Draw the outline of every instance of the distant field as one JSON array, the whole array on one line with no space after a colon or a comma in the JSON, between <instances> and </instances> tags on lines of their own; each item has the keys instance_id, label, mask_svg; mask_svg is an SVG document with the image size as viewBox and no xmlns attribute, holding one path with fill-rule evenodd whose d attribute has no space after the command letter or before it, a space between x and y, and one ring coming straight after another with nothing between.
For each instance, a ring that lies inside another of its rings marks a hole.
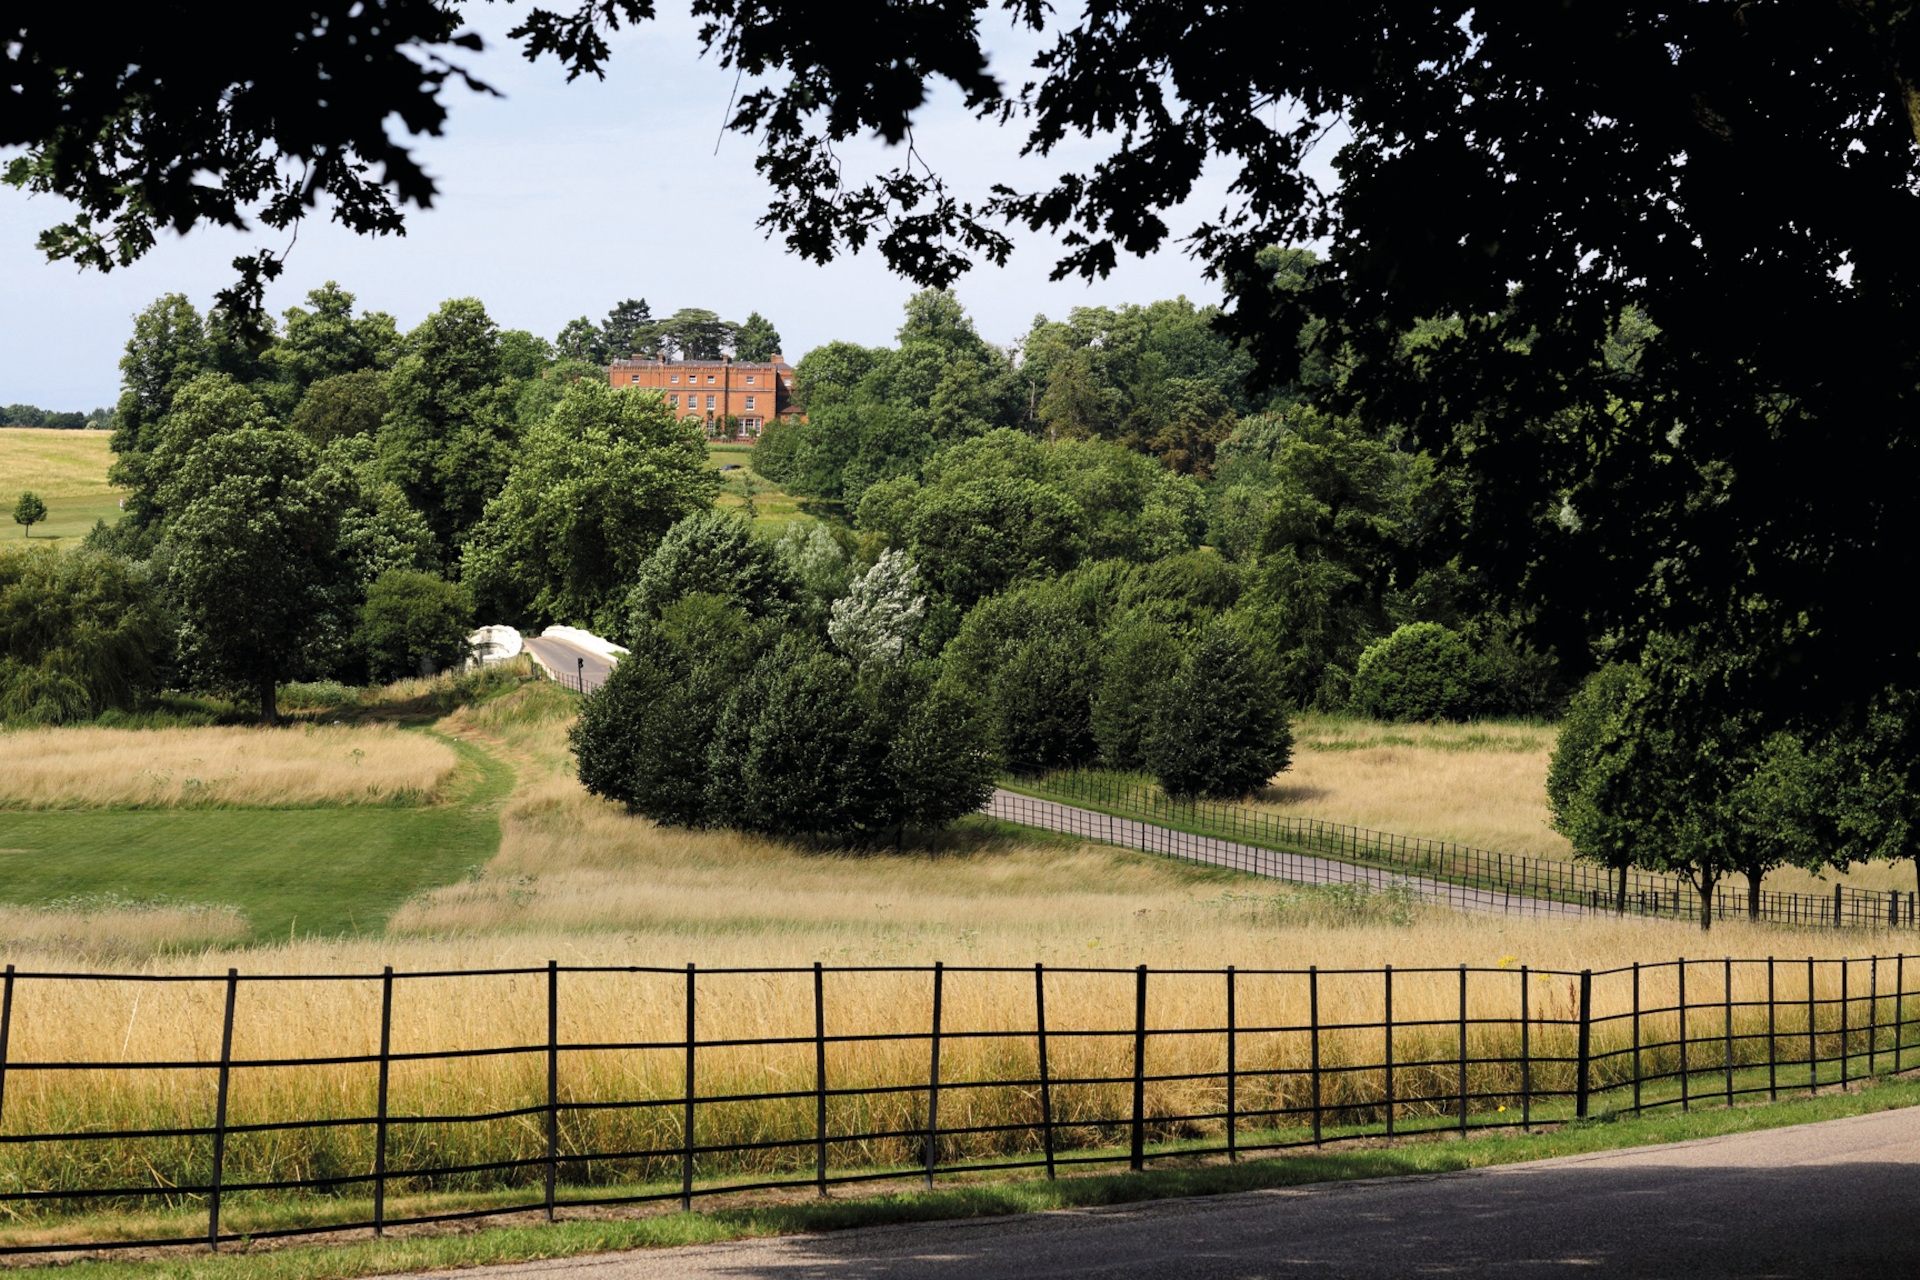
<instances>
[{"instance_id":1,"label":"distant field","mask_svg":"<svg viewBox=\"0 0 1920 1280\"><path fill-rule=\"evenodd\" d=\"M1310 817L1404 835L1446 840L1501 852L1541 858L1573 859L1572 846L1550 827L1545 782L1558 726L1510 722L1454 724L1390 724L1339 716L1302 716L1297 720L1294 764L1252 802L1255 808L1291 816ZM1821 879L1796 869L1781 869L1766 877L1767 889L1797 892L1828 891L1836 880L1860 889L1915 889L1912 863L1878 864Z\"/></svg>"},{"instance_id":2,"label":"distant field","mask_svg":"<svg viewBox=\"0 0 1920 1280\"><path fill-rule=\"evenodd\" d=\"M110 433L102 431L0 428L0 537L20 538L24 530L11 521L11 511L21 492L29 489L44 499L49 509L49 520L33 526L30 535L35 542L72 540L82 536L99 520L118 521L122 491L109 487L107 473L113 457L108 445Z\"/></svg>"},{"instance_id":3,"label":"distant field","mask_svg":"<svg viewBox=\"0 0 1920 1280\"><path fill-rule=\"evenodd\" d=\"M745 506L750 487L758 524L780 526L802 517L800 500L789 495L752 469L752 445L710 442L707 447L710 460L717 469L733 465L741 469L723 473L724 486L716 504L723 509L739 509Z\"/></svg>"}]
</instances>

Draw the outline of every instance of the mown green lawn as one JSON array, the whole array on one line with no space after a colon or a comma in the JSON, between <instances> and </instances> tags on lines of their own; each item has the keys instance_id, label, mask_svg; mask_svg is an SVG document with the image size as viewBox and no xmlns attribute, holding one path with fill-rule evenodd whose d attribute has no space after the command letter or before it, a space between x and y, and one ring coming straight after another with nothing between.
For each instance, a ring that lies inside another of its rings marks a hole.
<instances>
[{"instance_id":1,"label":"mown green lawn","mask_svg":"<svg viewBox=\"0 0 1920 1280\"><path fill-rule=\"evenodd\" d=\"M100 895L231 905L245 913L255 941L377 932L396 909L417 892L456 880L492 857L499 844L497 804L512 786L511 768L467 743L452 744L482 772L476 788L458 802L426 807L31 812L0 811L0 899L28 905Z\"/></svg>"}]
</instances>

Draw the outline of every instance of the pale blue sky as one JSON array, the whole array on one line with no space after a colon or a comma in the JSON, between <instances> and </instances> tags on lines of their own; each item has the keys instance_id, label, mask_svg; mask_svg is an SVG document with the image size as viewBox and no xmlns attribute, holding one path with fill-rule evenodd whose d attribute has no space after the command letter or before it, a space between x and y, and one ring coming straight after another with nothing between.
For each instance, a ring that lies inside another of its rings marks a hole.
<instances>
[{"instance_id":1,"label":"pale blue sky","mask_svg":"<svg viewBox=\"0 0 1920 1280\"><path fill-rule=\"evenodd\" d=\"M600 316L621 297L645 297L656 314L701 305L737 320L758 309L780 328L789 360L830 338L889 344L911 288L871 252L818 268L793 256L755 227L769 192L753 169L753 141L729 133L714 150L735 77L699 54L691 22L684 13L617 35L607 80L566 82L554 63L530 65L498 41L516 14L507 6L474 6L494 47L474 68L507 95L499 101L451 88L447 135L419 141L417 153L442 187L435 209L409 212L407 237L363 240L316 219L307 225L267 302L277 313L329 278L410 328L449 296L478 296L502 327L525 328L550 338L574 315ZM103 276L45 263L32 244L39 229L64 217L59 204L0 187L0 402L83 410L112 402L118 394L117 363L135 313L163 292L182 291L203 308L231 277L230 259L270 240L243 233L203 232L161 242L139 265ZM1007 344L1025 332L1037 312L1060 318L1074 306L1142 302L1183 294L1199 302L1218 301L1218 291L1178 246L1145 260L1127 260L1107 282L1046 281L1056 255L1050 242L1025 236L1007 269L977 268L955 288L985 338ZM1031 188L1075 161L1071 152L1043 161L1018 161L1018 135L973 122L951 93L931 103L916 133L920 153L968 193L982 194L993 180ZM1005 81L1020 77L1024 41L1007 32L1004 15L990 9L985 19ZM1211 173L1206 188L1172 224L1182 234L1223 204L1226 179ZM848 153L850 175L893 163L871 143Z\"/></svg>"}]
</instances>

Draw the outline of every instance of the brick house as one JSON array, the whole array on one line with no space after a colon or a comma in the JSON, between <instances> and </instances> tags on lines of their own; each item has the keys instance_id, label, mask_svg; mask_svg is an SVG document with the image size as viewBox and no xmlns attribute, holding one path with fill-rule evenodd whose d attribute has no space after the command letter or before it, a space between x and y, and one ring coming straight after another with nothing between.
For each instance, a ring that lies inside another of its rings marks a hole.
<instances>
[{"instance_id":1,"label":"brick house","mask_svg":"<svg viewBox=\"0 0 1920 1280\"><path fill-rule=\"evenodd\" d=\"M608 369L610 384L617 389L646 389L660 392L681 418L699 420L710 439L756 439L767 422L776 418L797 416L790 404L793 369L778 353L767 363L734 362L730 357L717 360L615 359Z\"/></svg>"}]
</instances>

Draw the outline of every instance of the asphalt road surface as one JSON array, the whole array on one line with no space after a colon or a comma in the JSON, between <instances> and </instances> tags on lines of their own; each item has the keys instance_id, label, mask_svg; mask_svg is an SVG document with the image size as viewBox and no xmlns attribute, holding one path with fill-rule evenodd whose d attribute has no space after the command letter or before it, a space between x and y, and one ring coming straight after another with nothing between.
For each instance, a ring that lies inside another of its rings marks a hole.
<instances>
[{"instance_id":1,"label":"asphalt road surface","mask_svg":"<svg viewBox=\"0 0 1920 1280\"><path fill-rule=\"evenodd\" d=\"M1279 1277L1380 1278L1418 1276L1527 1277L1618 1276L1718 1280L1735 1277L1895 1277L1920 1275L1920 1108L1789 1128L1467 1172L938 1224L889 1227L476 1269L489 1280L1032 1280L1042 1277L1137 1277L1143 1280L1267 1280Z\"/></svg>"},{"instance_id":2,"label":"asphalt road surface","mask_svg":"<svg viewBox=\"0 0 1920 1280\"><path fill-rule=\"evenodd\" d=\"M609 658L563 639L548 637L525 637L523 645L557 680L586 692L592 692L603 684L615 665Z\"/></svg>"},{"instance_id":3,"label":"asphalt road surface","mask_svg":"<svg viewBox=\"0 0 1920 1280\"><path fill-rule=\"evenodd\" d=\"M1302 884L1359 883L1378 888L1403 888L1430 902L1463 910L1551 916L1584 916L1591 913L1580 905L1480 888L1360 866L1311 855L1280 852L1242 843L1194 834L997 789L983 812L1007 821L1104 840L1128 848L1162 853Z\"/></svg>"}]
</instances>

